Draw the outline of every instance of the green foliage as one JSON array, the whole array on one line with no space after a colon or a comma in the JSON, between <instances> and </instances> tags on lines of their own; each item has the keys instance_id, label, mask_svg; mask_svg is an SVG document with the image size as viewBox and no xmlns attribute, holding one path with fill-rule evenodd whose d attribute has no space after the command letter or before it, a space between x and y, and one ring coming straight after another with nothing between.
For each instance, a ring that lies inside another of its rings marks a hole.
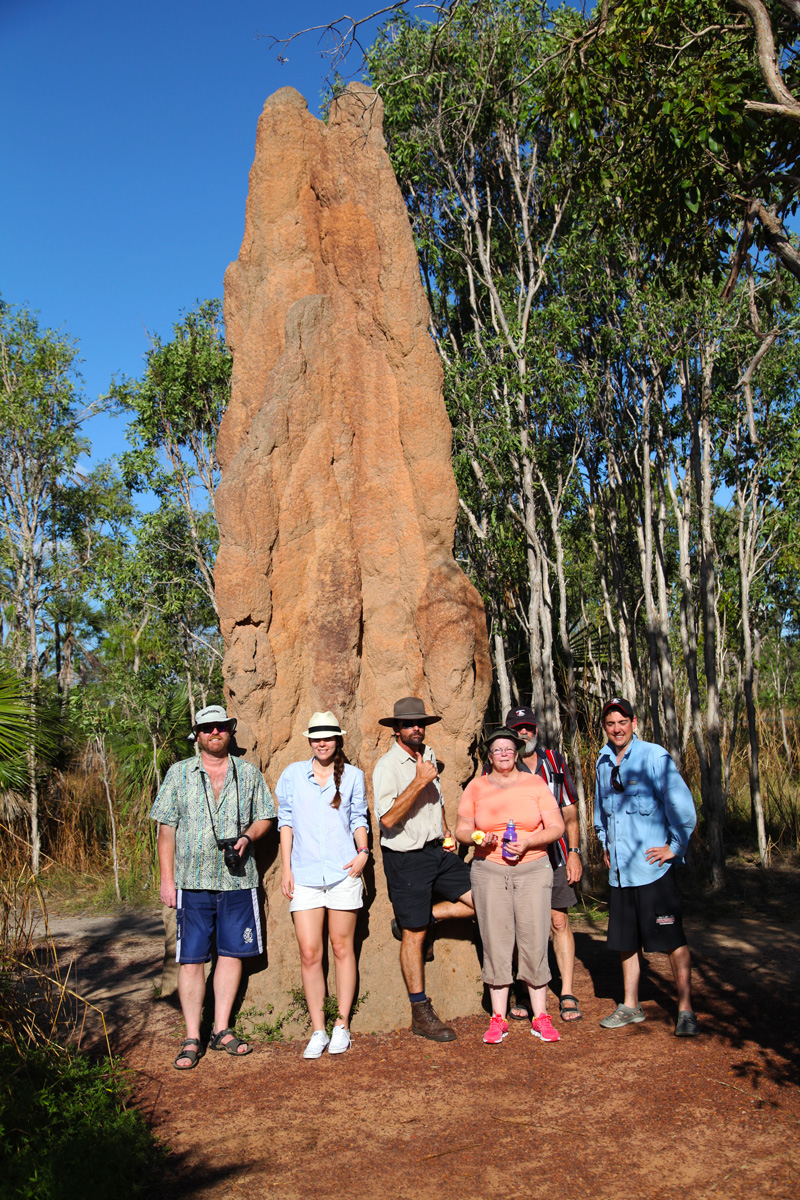
<instances>
[{"instance_id":1,"label":"green foliage","mask_svg":"<svg viewBox=\"0 0 800 1200\"><path fill-rule=\"evenodd\" d=\"M552 81L548 99L561 120L560 143L579 149L583 168L577 181L581 196L595 210L599 227L614 228L624 221L635 222L639 237L683 267L706 263L717 276L728 270L727 255L750 202L759 201L775 221L776 229L759 217L754 240L782 256L782 222L796 212L798 191L796 165L800 142L799 121L756 111L750 105L773 103L756 55L754 31L749 16L723 0L670 0L664 3L643 3L639 0L611 0L606 18L599 13L569 44L566 70ZM777 54L788 88L796 88L800 27L781 2L765 6L776 37Z\"/></svg>"},{"instance_id":2,"label":"green foliage","mask_svg":"<svg viewBox=\"0 0 800 1200\"><path fill-rule=\"evenodd\" d=\"M22 683L13 671L0 664L0 789L23 788L26 778L25 753L31 735L30 722L30 706Z\"/></svg>"},{"instance_id":3,"label":"green foliage","mask_svg":"<svg viewBox=\"0 0 800 1200\"><path fill-rule=\"evenodd\" d=\"M120 1068L112 1063L94 1062L82 1054L70 1054L50 1048L29 1049L22 1059L11 1045L3 1043L0 1047L0 1185L3 1195L34 1200L72 1200L79 1195L89 1195L101 1200L120 1200L149 1194L163 1156L139 1112L129 1105L129 1086Z\"/></svg>"},{"instance_id":4,"label":"green foliage","mask_svg":"<svg viewBox=\"0 0 800 1200\"><path fill-rule=\"evenodd\" d=\"M236 1016L235 1030L239 1038L245 1040L252 1038L267 1042L281 1042L284 1038L284 1026L293 1019L293 1010L292 1006L286 1013L275 1013L274 1005L267 1004L266 1009L262 1010L252 1007L241 1009Z\"/></svg>"},{"instance_id":5,"label":"green foliage","mask_svg":"<svg viewBox=\"0 0 800 1200\"><path fill-rule=\"evenodd\" d=\"M309 1030L311 1026L311 1020L304 990L302 985L295 985L288 993L290 1000L290 1010L285 1019L292 1018L302 1020L304 1027ZM336 997L332 995L326 995L323 1004L323 1009L326 1031L330 1034L334 1024L341 1017ZM369 994L365 993L355 999L351 1011L351 1019L355 1016L361 1004L367 1000Z\"/></svg>"},{"instance_id":6,"label":"green foliage","mask_svg":"<svg viewBox=\"0 0 800 1200\"><path fill-rule=\"evenodd\" d=\"M152 489L160 498L181 496L186 505L186 491L201 485L211 498L218 475L215 453L216 431L230 396L231 358L224 341L220 302L213 300L201 302L175 325L173 339L165 344L157 337L147 355L147 367L141 380L122 379L113 383L110 394L123 411L131 415L128 438L135 448L122 455L123 477L136 490Z\"/></svg>"}]
</instances>

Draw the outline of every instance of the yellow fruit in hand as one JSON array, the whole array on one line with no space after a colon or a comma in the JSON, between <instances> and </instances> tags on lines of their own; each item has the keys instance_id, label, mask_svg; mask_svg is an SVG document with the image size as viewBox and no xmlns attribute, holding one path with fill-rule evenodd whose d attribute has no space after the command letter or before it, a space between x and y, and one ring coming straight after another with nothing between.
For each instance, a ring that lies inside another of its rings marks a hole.
<instances>
[{"instance_id":1,"label":"yellow fruit in hand","mask_svg":"<svg viewBox=\"0 0 800 1200\"><path fill-rule=\"evenodd\" d=\"M480 830L475 830L472 835L472 841L477 845L481 845L485 838L485 833Z\"/></svg>"},{"instance_id":2,"label":"yellow fruit in hand","mask_svg":"<svg viewBox=\"0 0 800 1200\"><path fill-rule=\"evenodd\" d=\"M455 842L453 837L449 836L444 838L443 845L445 849L451 849L455 846Z\"/></svg>"}]
</instances>

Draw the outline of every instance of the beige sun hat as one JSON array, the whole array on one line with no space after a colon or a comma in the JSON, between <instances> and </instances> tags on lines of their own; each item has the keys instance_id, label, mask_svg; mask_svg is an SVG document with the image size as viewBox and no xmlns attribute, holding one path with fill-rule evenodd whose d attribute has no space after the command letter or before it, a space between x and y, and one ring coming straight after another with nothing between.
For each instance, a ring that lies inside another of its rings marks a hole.
<instances>
[{"instance_id":1,"label":"beige sun hat","mask_svg":"<svg viewBox=\"0 0 800 1200\"><path fill-rule=\"evenodd\" d=\"M303 731L303 736L316 739L337 736L344 736L346 732L340 728L338 720L330 710L323 712L314 712L310 718L307 730Z\"/></svg>"}]
</instances>

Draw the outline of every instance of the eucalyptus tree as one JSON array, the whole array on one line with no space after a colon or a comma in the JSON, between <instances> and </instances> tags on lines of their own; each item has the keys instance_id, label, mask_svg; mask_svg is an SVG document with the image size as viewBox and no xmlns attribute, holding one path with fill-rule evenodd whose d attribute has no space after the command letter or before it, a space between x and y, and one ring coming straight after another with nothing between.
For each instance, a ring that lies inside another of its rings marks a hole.
<instances>
[{"instance_id":1,"label":"eucalyptus tree","mask_svg":"<svg viewBox=\"0 0 800 1200\"><path fill-rule=\"evenodd\" d=\"M27 763L30 816L31 863L34 874L38 874L40 857L39 792L37 777L36 707L41 675L40 661L46 606L59 582L53 561L63 512L70 507L79 457L89 448L81 425L94 409L82 403L77 372L77 346L62 334L41 327L33 312L0 306L0 557L2 564L4 647L17 673L27 682L30 717Z\"/></svg>"},{"instance_id":2,"label":"eucalyptus tree","mask_svg":"<svg viewBox=\"0 0 800 1200\"><path fill-rule=\"evenodd\" d=\"M124 479L134 491L156 493L163 518L149 529L154 551L161 547L167 557L174 555L177 526L182 523L180 553L194 561L194 573L216 613L213 568L218 539L214 519L214 493L220 476L215 450L217 429L230 397L231 357L225 342L220 302L212 299L199 304L174 325L173 338L165 343L156 337L146 357L146 367L141 380L115 379L109 394L122 411L131 415L126 436L131 446L120 458Z\"/></svg>"},{"instance_id":3,"label":"eucalyptus tree","mask_svg":"<svg viewBox=\"0 0 800 1200\"><path fill-rule=\"evenodd\" d=\"M615 226L621 205L635 207L642 238L664 250L670 261L694 268L699 261L709 263L724 282L723 299L729 299L751 248L764 247L793 275L800 279L800 255L786 225L796 211L800 186L797 158L800 147L800 103L797 98L800 7L791 0L604 0L587 26L577 31L565 55L563 72L554 83L550 97L581 144L581 191L604 209L604 221Z\"/></svg>"},{"instance_id":4,"label":"eucalyptus tree","mask_svg":"<svg viewBox=\"0 0 800 1200\"><path fill-rule=\"evenodd\" d=\"M548 569L539 513L539 469L547 459L533 435L539 417L549 416L551 397L543 395L535 372L546 331L538 322L538 312L547 294L550 265L569 203L571 162L552 156L552 134L535 82L559 44L537 4L453 4L441 25L421 26L399 17L384 29L368 53L370 77L386 103L385 128L392 160L410 212L432 313L433 331L450 379L462 378L464 436L474 429L472 461L475 487L481 491L479 471L487 425L506 440L502 455L513 473L505 515L516 524L525 543L529 589L524 614L529 636L534 701L545 736L556 737L556 703L551 669L547 665L552 624L542 622ZM452 390L448 396L454 416L461 399Z\"/></svg>"}]
</instances>

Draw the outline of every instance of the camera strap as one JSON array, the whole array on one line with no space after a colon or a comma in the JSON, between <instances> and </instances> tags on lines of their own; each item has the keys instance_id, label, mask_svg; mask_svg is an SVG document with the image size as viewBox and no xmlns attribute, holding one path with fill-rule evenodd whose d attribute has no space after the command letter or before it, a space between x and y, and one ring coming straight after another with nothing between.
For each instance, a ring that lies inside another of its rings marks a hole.
<instances>
[{"instance_id":1,"label":"camera strap","mask_svg":"<svg viewBox=\"0 0 800 1200\"><path fill-rule=\"evenodd\" d=\"M240 796L238 774L235 764L235 760L231 757L230 761L234 776L236 791L237 838L237 842L241 837L241 829ZM203 786L204 793L215 842L219 843L207 789L205 774L201 764L200 775ZM250 824L252 824L252 799L251 802L251 819Z\"/></svg>"}]
</instances>

